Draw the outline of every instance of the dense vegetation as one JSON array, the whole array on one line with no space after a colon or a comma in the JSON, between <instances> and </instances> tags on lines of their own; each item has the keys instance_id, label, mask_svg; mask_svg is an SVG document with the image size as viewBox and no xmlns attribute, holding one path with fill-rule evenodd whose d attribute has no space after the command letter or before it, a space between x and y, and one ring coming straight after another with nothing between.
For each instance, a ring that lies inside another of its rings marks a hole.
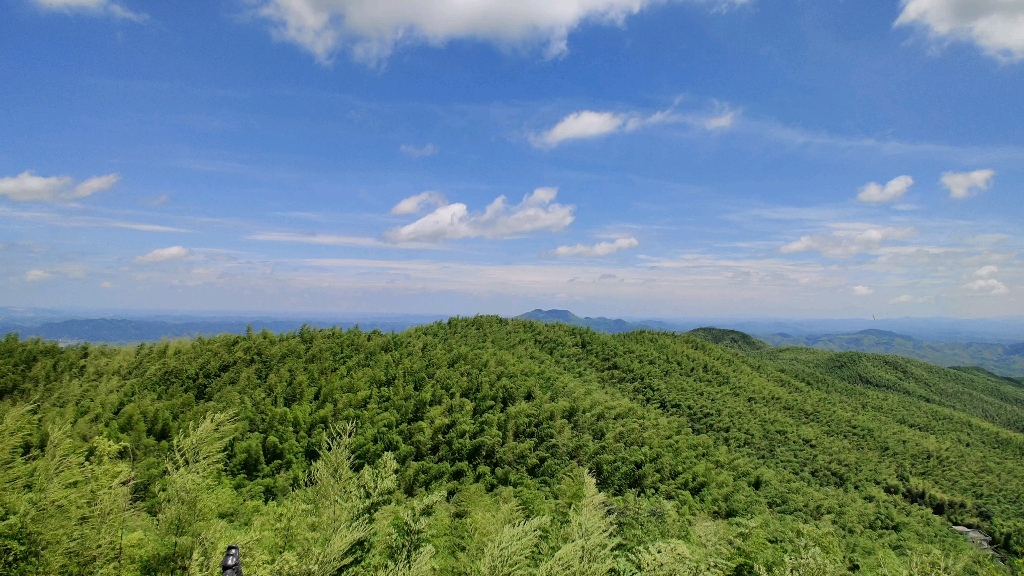
<instances>
[{"instance_id":1,"label":"dense vegetation","mask_svg":"<svg viewBox=\"0 0 1024 576\"><path fill-rule=\"evenodd\" d=\"M1006 344L967 342L927 342L904 335L882 330L864 330L855 333L812 336L794 336L787 334L758 335L762 340L776 346L804 346L833 351L854 351L901 355L944 366L968 365L981 367L1001 375L1013 377L1024 377L1024 343Z\"/></svg>"},{"instance_id":2,"label":"dense vegetation","mask_svg":"<svg viewBox=\"0 0 1024 576\"><path fill-rule=\"evenodd\" d=\"M481 317L433 324L398 333L306 329L278 336L267 332L141 345L133 348L58 345L9 336L0 343L0 574L213 574L225 544L239 542L247 574L686 575L990 574L1021 573L1024 553L1024 387L980 370L950 370L898 357L754 346L739 334L702 331L690 336L643 331L609 336L573 326ZM978 551L950 529L951 523L983 528L994 536L1003 559Z\"/></svg>"}]
</instances>

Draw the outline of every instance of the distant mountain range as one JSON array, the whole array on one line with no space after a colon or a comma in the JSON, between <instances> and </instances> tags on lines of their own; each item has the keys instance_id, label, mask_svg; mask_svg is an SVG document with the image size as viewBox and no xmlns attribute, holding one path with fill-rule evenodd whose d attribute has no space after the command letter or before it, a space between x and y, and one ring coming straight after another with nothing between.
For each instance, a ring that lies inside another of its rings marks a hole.
<instances>
[{"instance_id":1,"label":"distant mountain range","mask_svg":"<svg viewBox=\"0 0 1024 576\"><path fill-rule=\"evenodd\" d=\"M533 320L544 322L561 323L589 328L599 332L614 334L642 329L673 331L676 327L667 323L659 321L652 321L630 322L620 319L611 319L604 317L580 317L567 310L554 309L550 310L536 309L530 312L517 316L518 319Z\"/></svg>"},{"instance_id":2,"label":"distant mountain range","mask_svg":"<svg viewBox=\"0 0 1024 576\"><path fill-rule=\"evenodd\" d=\"M200 336L211 336L224 333L243 334L250 326L255 331L267 330L278 333L296 330L305 324L323 327L339 326L347 329L357 325L363 330L401 331L413 326L432 321L428 319L409 318L405 319L384 319L352 321L314 321L270 319L218 319L178 321L127 319L82 319L45 322L32 325L9 323L0 323L0 334L17 333L23 338L36 337L68 343L87 342L121 344Z\"/></svg>"},{"instance_id":3,"label":"distant mountain range","mask_svg":"<svg viewBox=\"0 0 1024 576\"><path fill-rule=\"evenodd\" d=\"M677 323L654 320L629 321L602 317L580 317L567 310L536 310L517 316L521 319L570 324L612 334L643 329L687 333L713 342L746 350L755 350L763 346L802 346L834 351L854 351L905 356L944 366L977 366L1006 377L1024 377L1024 344L933 341L891 331L874 329L813 335L785 332L764 333L755 330L769 325L750 324L755 338L742 331L699 328L691 321ZM37 337L69 343L86 342L122 344L229 333L243 334L250 325L254 331L267 330L277 333L295 330L305 324L323 327L336 326L348 329L358 324L363 330L402 331L413 326L430 323L442 317L402 317L313 321L297 319L247 318L119 319L84 319L24 318L0 319L0 335L15 332L23 338ZM708 320L707 324L714 324L726 328L737 328L742 322Z\"/></svg>"},{"instance_id":4,"label":"distant mountain range","mask_svg":"<svg viewBox=\"0 0 1024 576\"><path fill-rule=\"evenodd\" d=\"M785 333L758 335L759 338L775 346L801 346L836 351L853 351L899 355L918 359L944 366L978 366L1000 375L1017 377L1024 376L1024 342L1010 345L969 342L927 342L905 335L889 331L869 329L846 334L834 334L815 336L795 336Z\"/></svg>"},{"instance_id":5,"label":"distant mountain range","mask_svg":"<svg viewBox=\"0 0 1024 576\"><path fill-rule=\"evenodd\" d=\"M743 332L711 328L698 328L690 330L686 327L658 321L629 322L619 319L580 317L567 310L543 310L537 309L517 317L545 322L557 322L590 328L599 332L618 333L644 329L684 332L715 343L750 351L766 346L799 346L835 351L853 351L897 355L919 359L942 366L977 366L1006 377L1024 377L1024 343L1002 344L963 342L930 342L894 332L875 329L867 329L849 333L803 336L782 333L749 335Z\"/></svg>"}]
</instances>

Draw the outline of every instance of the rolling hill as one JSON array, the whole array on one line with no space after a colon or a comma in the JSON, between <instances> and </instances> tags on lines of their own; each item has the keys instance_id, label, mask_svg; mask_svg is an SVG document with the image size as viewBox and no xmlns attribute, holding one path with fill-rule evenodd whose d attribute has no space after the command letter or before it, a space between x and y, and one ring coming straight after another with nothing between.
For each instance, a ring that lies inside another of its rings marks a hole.
<instances>
[{"instance_id":1,"label":"rolling hill","mask_svg":"<svg viewBox=\"0 0 1024 576\"><path fill-rule=\"evenodd\" d=\"M85 565L110 567L121 573L157 574L215 565L226 541L241 541L248 574L310 573L318 566L347 566L350 574L480 574L513 549L523 573L563 573L570 564L591 574L672 574L686 566L694 574L997 574L1012 569L1024 553L1024 388L981 370L953 370L902 357L762 346L745 334L704 329L689 336L645 330L611 335L573 326L489 317L454 319L395 333L307 329L281 335L264 332L124 347L62 346L8 337L0 343L0 423L0 549L7 565L23 572L76 573ZM950 529L951 523L979 527L992 534L1005 564L971 547Z\"/></svg>"}]
</instances>

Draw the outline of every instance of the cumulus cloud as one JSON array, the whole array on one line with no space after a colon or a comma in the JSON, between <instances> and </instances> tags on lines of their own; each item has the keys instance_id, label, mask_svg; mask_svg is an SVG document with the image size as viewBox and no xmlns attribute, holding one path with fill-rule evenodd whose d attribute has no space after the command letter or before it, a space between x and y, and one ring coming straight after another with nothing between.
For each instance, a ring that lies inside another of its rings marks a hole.
<instances>
[{"instance_id":1,"label":"cumulus cloud","mask_svg":"<svg viewBox=\"0 0 1024 576\"><path fill-rule=\"evenodd\" d=\"M112 174L90 178L75 186L73 178L66 176L43 177L36 175L30 171L26 171L16 176L0 178L0 196L5 196L11 200L21 202L47 202L52 203L84 198L114 186L120 179L119 174Z\"/></svg>"},{"instance_id":2,"label":"cumulus cloud","mask_svg":"<svg viewBox=\"0 0 1024 576\"><path fill-rule=\"evenodd\" d=\"M428 143L420 148L412 145L404 144L400 146L400 151L414 158L426 157L436 154L438 150L437 146L432 143Z\"/></svg>"},{"instance_id":3,"label":"cumulus cloud","mask_svg":"<svg viewBox=\"0 0 1024 576\"><path fill-rule=\"evenodd\" d=\"M887 304L894 305L905 304L909 303L913 301L913 297L910 295L902 295L892 299Z\"/></svg>"},{"instance_id":4,"label":"cumulus cloud","mask_svg":"<svg viewBox=\"0 0 1024 576\"><path fill-rule=\"evenodd\" d=\"M427 191L404 199L393 207L390 212L392 215L399 215L414 214L420 212L425 205L434 205L440 208L448 205L448 201L443 194L433 191Z\"/></svg>"},{"instance_id":5,"label":"cumulus cloud","mask_svg":"<svg viewBox=\"0 0 1024 576\"><path fill-rule=\"evenodd\" d=\"M549 254L555 257L571 257L575 256L594 257L601 257L610 255L621 250L636 248L640 244L636 238L631 237L627 238L619 238L612 242L605 241L592 245L587 245L581 244L560 246L551 251Z\"/></svg>"},{"instance_id":6,"label":"cumulus cloud","mask_svg":"<svg viewBox=\"0 0 1024 576\"><path fill-rule=\"evenodd\" d=\"M185 258L190 255L190 251L186 248L182 246L174 246L155 250L144 255L135 258L133 262L146 264L157 263Z\"/></svg>"},{"instance_id":7,"label":"cumulus cloud","mask_svg":"<svg viewBox=\"0 0 1024 576\"><path fill-rule=\"evenodd\" d=\"M987 265L975 271L974 274L976 277L987 278L999 272L999 268L994 265Z\"/></svg>"},{"instance_id":8,"label":"cumulus cloud","mask_svg":"<svg viewBox=\"0 0 1024 576\"><path fill-rule=\"evenodd\" d=\"M985 169L962 173L952 172L947 172L943 174L940 180L941 184L949 190L951 198L962 199L968 198L974 194L976 190L987 190L995 173L993 170Z\"/></svg>"},{"instance_id":9,"label":"cumulus cloud","mask_svg":"<svg viewBox=\"0 0 1024 576\"><path fill-rule=\"evenodd\" d=\"M129 20L139 23L145 22L149 18L147 14L133 11L117 3L106 0L35 0L35 4L44 9L55 11L89 13L99 15L106 15Z\"/></svg>"},{"instance_id":10,"label":"cumulus cloud","mask_svg":"<svg viewBox=\"0 0 1024 576\"><path fill-rule=\"evenodd\" d=\"M870 182L861 189L857 197L861 201L866 202L879 203L892 202L900 197L913 185L914 181L910 176L902 175L891 180L883 186L876 182Z\"/></svg>"},{"instance_id":11,"label":"cumulus cloud","mask_svg":"<svg viewBox=\"0 0 1024 576\"><path fill-rule=\"evenodd\" d=\"M28 271L25 275L25 281L30 282L36 282L46 280L52 277L52 275L46 271L37 269L33 269Z\"/></svg>"},{"instance_id":12,"label":"cumulus cloud","mask_svg":"<svg viewBox=\"0 0 1024 576\"><path fill-rule=\"evenodd\" d=\"M400 44L423 43L439 46L453 39L473 39L487 41L504 46L521 46L529 44L546 44L546 55L554 57L567 51L567 35L584 21L617 24L649 6L673 0L476 0L469 2L462 0L262 0L257 12L272 23L272 33L275 38L296 44L324 63L329 63L340 46L349 46L356 60L373 65L382 62ZM743 4L749 0L690 0L717 5Z\"/></svg>"},{"instance_id":13,"label":"cumulus cloud","mask_svg":"<svg viewBox=\"0 0 1024 576\"><path fill-rule=\"evenodd\" d=\"M874 290L869 287L865 286L856 286L852 288L855 295L861 296L865 296L873 294Z\"/></svg>"},{"instance_id":14,"label":"cumulus cloud","mask_svg":"<svg viewBox=\"0 0 1024 576\"><path fill-rule=\"evenodd\" d=\"M1018 61L1024 58L1024 3L1017 0L903 0L903 10L894 25L915 25L924 27L932 37L973 42L989 55L1005 61Z\"/></svg>"},{"instance_id":15,"label":"cumulus cloud","mask_svg":"<svg viewBox=\"0 0 1024 576\"><path fill-rule=\"evenodd\" d=\"M487 206L483 213L471 214L465 204L460 203L439 205L435 210L412 223L385 233L385 239L395 243L418 242L437 242L442 240L474 237L501 238L512 237L540 230L558 231L566 227L574 220L575 206L553 203L557 194L557 188L539 188L527 194L519 205L509 205L505 196L500 196ZM401 207L408 201L410 206L420 207L423 203L414 201L415 196L400 202L395 208Z\"/></svg>"},{"instance_id":16,"label":"cumulus cloud","mask_svg":"<svg viewBox=\"0 0 1024 576\"><path fill-rule=\"evenodd\" d=\"M807 235L780 248L781 253L795 253L807 251L817 251L826 257L835 258L846 258L879 249L885 241L905 239L915 234L915 229L911 227L882 227L860 224L833 224L834 231L828 234Z\"/></svg>"},{"instance_id":17,"label":"cumulus cloud","mask_svg":"<svg viewBox=\"0 0 1024 576\"><path fill-rule=\"evenodd\" d=\"M965 286L968 289L975 292L984 292L993 295L1003 295L1009 293L1009 289L1001 282L995 279L980 279L970 283Z\"/></svg>"}]
</instances>

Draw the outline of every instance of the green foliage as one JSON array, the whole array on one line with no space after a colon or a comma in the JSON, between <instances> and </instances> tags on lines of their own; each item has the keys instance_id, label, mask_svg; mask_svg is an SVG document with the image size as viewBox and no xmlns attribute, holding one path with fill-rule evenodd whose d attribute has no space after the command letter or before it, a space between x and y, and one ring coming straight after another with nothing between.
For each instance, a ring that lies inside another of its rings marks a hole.
<instances>
[{"instance_id":1,"label":"green foliage","mask_svg":"<svg viewBox=\"0 0 1024 576\"><path fill-rule=\"evenodd\" d=\"M0 342L0 574L215 574L226 543L240 544L246 574L537 576L544 575L669 575L998 574L1019 569L1024 540L1024 387L984 372L949 370L902 358L760 346L737 334L705 330L688 336L644 331L610 335L565 325L477 316L395 333L305 329L278 336L265 332L123 348L55 345L10 337ZM952 522L990 531L1005 558L1002 564L971 546L948 528Z\"/></svg>"},{"instance_id":2,"label":"green foliage","mask_svg":"<svg viewBox=\"0 0 1024 576\"><path fill-rule=\"evenodd\" d=\"M739 331L707 327L694 329L686 333L687 335L716 344L738 350L744 352L751 352L763 350L769 347L768 344L749 335Z\"/></svg>"}]
</instances>

